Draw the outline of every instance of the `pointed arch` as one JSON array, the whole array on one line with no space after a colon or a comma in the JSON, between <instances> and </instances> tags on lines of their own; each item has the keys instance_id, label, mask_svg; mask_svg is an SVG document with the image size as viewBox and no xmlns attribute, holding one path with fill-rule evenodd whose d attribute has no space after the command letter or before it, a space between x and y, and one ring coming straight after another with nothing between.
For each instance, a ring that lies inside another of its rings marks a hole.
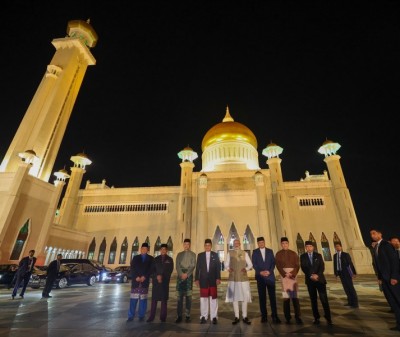
<instances>
[{"instance_id":1,"label":"pointed arch","mask_svg":"<svg viewBox=\"0 0 400 337\"><path fill-rule=\"evenodd\" d=\"M156 242L155 241L154 251L154 255L155 257L161 254L159 253L161 252L159 252L161 244L162 244L161 241L160 236L158 236Z\"/></svg>"},{"instance_id":2,"label":"pointed arch","mask_svg":"<svg viewBox=\"0 0 400 337\"><path fill-rule=\"evenodd\" d=\"M148 236L147 236L145 240L145 243L147 243L149 247L148 249L149 255L150 253L150 249L151 245L150 244L150 240Z\"/></svg>"},{"instance_id":3,"label":"pointed arch","mask_svg":"<svg viewBox=\"0 0 400 337\"><path fill-rule=\"evenodd\" d=\"M246 227L245 234L244 232L243 239L243 244L242 246L244 251L248 252L248 253L251 258L251 251L254 249L255 245L255 241L254 236L249 225L249 223Z\"/></svg>"},{"instance_id":4,"label":"pointed arch","mask_svg":"<svg viewBox=\"0 0 400 337\"><path fill-rule=\"evenodd\" d=\"M126 264L127 253L128 249L128 244L127 237L125 237L121 246L120 256L119 260L119 264Z\"/></svg>"},{"instance_id":5,"label":"pointed arch","mask_svg":"<svg viewBox=\"0 0 400 337\"><path fill-rule=\"evenodd\" d=\"M312 233L310 231L309 236L309 241L311 241L314 247L314 251L317 252L318 252L318 250L317 246L316 241Z\"/></svg>"},{"instance_id":6,"label":"pointed arch","mask_svg":"<svg viewBox=\"0 0 400 337\"><path fill-rule=\"evenodd\" d=\"M221 270L224 270L224 264L225 254L224 249L225 239L219 226L218 224L217 226L214 235L212 239L213 246L213 250L218 254L220 262L221 262Z\"/></svg>"},{"instance_id":7,"label":"pointed arch","mask_svg":"<svg viewBox=\"0 0 400 337\"><path fill-rule=\"evenodd\" d=\"M115 262L115 258L117 247L117 241L115 236L114 239L110 247L110 251L109 255L108 264L114 264Z\"/></svg>"},{"instance_id":8,"label":"pointed arch","mask_svg":"<svg viewBox=\"0 0 400 337\"><path fill-rule=\"evenodd\" d=\"M95 250L96 248L96 243L95 238L94 236L89 246L88 253L88 259L93 259L94 257Z\"/></svg>"},{"instance_id":9,"label":"pointed arch","mask_svg":"<svg viewBox=\"0 0 400 337\"><path fill-rule=\"evenodd\" d=\"M334 232L333 241L333 243L334 247L337 243L341 245L342 246L341 240L340 239L336 232Z\"/></svg>"},{"instance_id":10,"label":"pointed arch","mask_svg":"<svg viewBox=\"0 0 400 337\"><path fill-rule=\"evenodd\" d=\"M297 235L296 242L297 252L299 256L304 253L305 253L305 248L304 241L301 236L299 232Z\"/></svg>"},{"instance_id":11,"label":"pointed arch","mask_svg":"<svg viewBox=\"0 0 400 337\"><path fill-rule=\"evenodd\" d=\"M30 220L28 219L22 227L21 227L15 242L14 245L10 258L10 260L19 260L23 249L27 240L29 233L29 228Z\"/></svg>"},{"instance_id":12,"label":"pointed arch","mask_svg":"<svg viewBox=\"0 0 400 337\"><path fill-rule=\"evenodd\" d=\"M233 248L233 242L235 239L239 239L240 237L238 233L235 225L233 221L232 223L229 232L228 240L227 245L227 250L232 250Z\"/></svg>"},{"instance_id":13,"label":"pointed arch","mask_svg":"<svg viewBox=\"0 0 400 337\"><path fill-rule=\"evenodd\" d=\"M98 260L102 265L104 261L105 252L107 247L106 241L106 238L104 237L99 249Z\"/></svg>"},{"instance_id":14,"label":"pointed arch","mask_svg":"<svg viewBox=\"0 0 400 337\"><path fill-rule=\"evenodd\" d=\"M168 255L172 257L173 255L173 244L171 236L170 235L167 241L168 251Z\"/></svg>"},{"instance_id":15,"label":"pointed arch","mask_svg":"<svg viewBox=\"0 0 400 337\"><path fill-rule=\"evenodd\" d=\"M132 261L133 257L139 254L139 241L138 236L136 236L132 244L131 251L131 259Z\"/></svg>"},{"instance_id":16,"label":"pointed arch","mask_svg":"<svg viewBox=\"0 0 400 337\"><path fill-rule=\"evenodd\" d=\"M322 254L324 258L325 261L332 261L332 257L330 249L330 246L325 234L322 231L321 238Z\"/></svg>"}]
</instances>

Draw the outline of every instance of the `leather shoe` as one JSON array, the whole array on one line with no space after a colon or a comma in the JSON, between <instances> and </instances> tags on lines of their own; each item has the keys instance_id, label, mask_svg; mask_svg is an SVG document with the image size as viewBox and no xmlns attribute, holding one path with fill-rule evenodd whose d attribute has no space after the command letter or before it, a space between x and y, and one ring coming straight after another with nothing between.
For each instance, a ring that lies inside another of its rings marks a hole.
<instances>
[{"instance_id":1,"label":"leather shoe","mask_svg":"<svg viewBox=\"0 0 400 337\"><path fill-rule=\"evenodd\" d=\"M213 325L214 324L217 324L217 319L215 316L212 320Z\"/></svg>"},{"instance_id":2,"label":"leather shoe","mask_svg":"<svg viewBox=\"0 0 400 337\"><path fill-rule=\"evenodd\" d=\"M191 322L191 318L188 316L186 316L185 321L186 323L190 323Z\"/></svg>"},{"instance_id":3,"label":"leather shoe","mask_svg":"<svg viewBox=\"0 0 400 337\"><path fill-rule=\"evenodd\" d=\"M400 328L396 327L393 327L388 330L395 331L400 331Z\"/></svg>"},{"instance_id":4,"label":"leather shoe","mask_svg":"<svg viewBox=\"0 0 400 337\"><path fill-rule=\"evenodd\" d=\"M319 325L320 323L320 319L318 318L313 320L313 325Z\"/></svg>"},{"instance_id":5,"label":"leather shoe","mask_svg":"<svg viewBox=\"0 0 400 337\"><path fill-rule=\"evenodd\" d=\"M167 321L164 319L160 319L161 322L165 323Z\"/></svg>"},{"instance_id":6,"label":"leather shoe","mask_svg":"<svg viewBox=\"0 0 400 337\"><path fill-rule=\"evenodd\" d=\"M239 318L235 317L233 321L232 320L232 325L237 325L235 324L239 323Z\"/></svg>"},{"instance_id":7,"label":"leather shoe","mask_svg":"<svg viewBox=\"0 0 400 337\"><path fill-rule=\"evenodd\" d=\"M265 317L262 317L261 319L261 323L267 323L268 321L269 320Z\"/></svg>"},{"instance_id":8,"label":"leather shoe","mask_svg":"<svg viewBox=\"0 0 400 337\"><path fill-rule=\"evenodd\" d=\"M206 321L205 317L201 317L200 322L200 324L205 324L206 322Z\"/></svg>"},{"instance_id":9,"label":"leather shoe","mask_svg":"<svg viewBox=\"0 0 400 337\"><path fill-rule=\"evenodd\" d=\"M329 325L333 325L333 323L331 319L327 319L327 324Z\"/></svg>"},{"instance_id":10,"label":"leather shoe","mask_svg":"<svg viewBox=\"0 0 400 337\"><path fill-rule=\"evenodd\" d=\"M145 321L149 323L152 322L153 322L154 318L149 318Z\"/></svg>"},{"instance_id":11,"label":"leather shoe","mask_svg":"<svg viewBox=\"0 0 400 337\"><path fill-rule=\"evenodd\" d=\"M182 321L182 317L180 316L176 318L178 319L175 320L175 323L181 323Z\"/></svg>"},{"instance_id":12,"label":"leather shoe","mask_svg":"<svg viewBox=\"0 0 400 337\"><path fill-rule=\"evenodd\" d=\"M22 300L24 297L24 295L19 295Z\"/></svg>"},{"instance_id":13,"label":"leather shoe","mask_svg":"<svg viewBox=\"0 0 400 337\"><path fill-rule=\"evenodd\" d=\"M133 319L132 316L130 319L129 317L126 321L126 322L130 322L134 320Z\"/></svg>"},{"instance_id":14,"label":"leather shoe","mask_svg":"<svg viewBox=\"0 0 400 337\"><path fill-rule=\"evenodd\" d=\"M244 319L243 317L243 322L248 325L252 324L251 323L251 322L246 316Z\"/></svg>"},{"instance_id":15,"label":"leather shoe","mask_svg":"<svg viewBox=\"0 0 400 337\"><path fill-rule=\"evenodd\" d=\"M13 301L15 298L15 296L13 294L12 297Z\"/></svg>"},{"instance_id":16,"label":"leather shoe","mask_svg":"<svg viewBox=\"0 0 400 337\"><path fill-rule=\"evenodd\" d=\"M48 295L47 298L52 298L52 296L50 295Z\"/></svg>"},{"instance_id":17,"label":"leather shoe","mask_svg":"<svg viewBox=\"0 0 400 337\"><path fill-rule=\"evenodd\" d=\"M273 316L272 318L272 322L276 324L280 324L281 322L281 320L277 317L279 316Z\"/></svg>"},{"instance_id":18,"label":"leather shoe","mask_svg":"<svg viewBox=\"0 0 400 337\"><path fill-rule=\"evenodd\" d=\"M301 325L303 324L303 322L301 318L296 318L296 324Z\"/></svg>"}]
</instances>

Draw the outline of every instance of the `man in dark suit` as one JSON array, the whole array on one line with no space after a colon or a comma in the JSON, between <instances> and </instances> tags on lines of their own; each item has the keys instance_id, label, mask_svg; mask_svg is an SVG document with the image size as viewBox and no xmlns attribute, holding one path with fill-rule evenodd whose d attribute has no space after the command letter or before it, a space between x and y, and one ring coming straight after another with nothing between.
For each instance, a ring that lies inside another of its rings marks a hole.
<instances>
[{"instance_id":1,"label":"man in dark suit","mask_svg":"<svg viewBox=\"0 0 400 337\"><path fill-rule=\"evenodd\" d=\"M320 325L320 315L318 309L318 295L324 310L324 316L327 321L328 325L333 325L327 293L326 284L327 283L324 274L325 267L322 255L314 251L314 247L312 241L306 241L305 246L306 252L300 255L300 265L304 275L311 303L314 318L313 325Z\"/></svg>"},{"instance_id":2,"label":"man in dark suit","mask_svg":"<svg viewBox=\"0 0 400 337\"><path fill-rule=\"evenodd\" d=\"M56 279L60 269L62 254L57 254L57 258L50 263L47 269L46 283L43 290L42 294L42 298L51 298L50 292L51 292L54 282Z\"/></svg>"},{"instance_id":3,"label":"man in dark suit","mask_svg":"<svg viewBox=\"0 0 400 337\"><path fill-rule=\"evenodd\" d=\"M340 278L343 288L347 296L347 304L344 306L349 306L353 308L358 308L358 296L353 284L353 280L356 276L356 271L351 258L350 254L343 252L341 243L336 243L335 248L336 252L333 257L334 263L334 272L335 276Z\"/></svg>"},{"instance_id":4,"label":"man in dark suit","mask_svg":"<svg viewBox=\"0 0 400 337\"><path fill-rule=\"evenodd\" d=\"M148 293L150 281L151 271L153 261L154 257L148 254L149 246L147 242L143 242L141 246L141 254L133 257L131 261L131 271L132 279L130 295L130 303L127 322L133 321L134 317L135 317L137 304L139 301L139 306L138 313L139 321L143 322L147 309L148 297Z\"/></svg>"},{"instance_id":5,"label":"man in dark suit","mask_svg":"<svg viewBox=\"0 0 400 337\"><path fill-rule=\"evenodd\" d=\"M252 258L253 267L255 271L255 275L259 297L259 305L261 313L261 322L264 323L268 322L267 315L267 290L269 298L271 310L271 315L273 323L282 323L277 314L276 291L274 270L275 268L275 258L273 250L265 247L265 241L263 237L258 237L257 240L258 248L253 251Z\"/></svg>"},{"instance_id":6,"label":"man in dark suit","mask_svg":"<svg viewBox=\"0 0 400 337\"><path fill-rule=\"evenodd\" d=\"M36 262L36 257L34 257L35 251L36 250L30 250L28 256L25 257L20 260L17 272L16 273L16 279L14 288L12 294L12 299L14 299L17 294L18 290L22 283L22 289L19 296L24 299L24 294L31 275L32 273L33 268Z\"/></svg>"},{"instance_id":7,"label":"man in dark suit","mask_svg":"<svg viewBox=\"0 0 400 337\"><path fill-rule=\"evenodd\" d=\"M167 317L167 304L169 297L169 286L171 275L174 269L174 263L172 258L168 254L168 244L161 244L160 249L160 255L154 258L151 269L152 285L152 297L150 313L149 317L146 322L151 322L154 320L158 301L161 301L160 320L161 322L165 322Z\"/></svg>"},{"instance_id":8,"label":"man in dark suit","mask_svg":"<svg viewBox=\"0 0 400 337\"><path fill-rule=\"evenodd\" d=\"M387 241L382 239L382 232L378 229L375 228L370 230L370 235L372 240L377 243L375 247L374 259L377 271L378 282L382 285L382 289L388 302L396 317L396 327L391 328L391 330L400 331L400 284L399 259L393 246Z\"/></svg>"},{"instance_id":9,"label":"man in dark suit","mask_svg":"<svg viewBox=\"0 0 400 337\"><path fill-rule=\"evenodd\" d=\"M200 289L200 323L202 324L206 323L209 314L213 324L217 324L218 318L218 298L217 287L221 281L221 265L218 254L210 249L212 249L212 243L211 239L206 239L204 245L205 251L198 254L197 256L195 276L195 283Z\"/></svg>"}]
</instances>

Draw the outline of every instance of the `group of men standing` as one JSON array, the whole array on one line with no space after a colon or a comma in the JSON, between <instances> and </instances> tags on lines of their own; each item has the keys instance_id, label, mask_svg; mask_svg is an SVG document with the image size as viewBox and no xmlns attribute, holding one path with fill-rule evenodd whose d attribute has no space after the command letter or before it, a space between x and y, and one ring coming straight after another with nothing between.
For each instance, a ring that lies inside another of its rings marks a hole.
<instances>
[{"instance_id":1,"label":"group of men standing","mask_svg":"<svg viewBox=\"0 0 400 337\"><path fill-rule=\"evenodd\" d=\"M289 249L289 240L285 237L281 238L281 248L274 257L273 250L265 246L265 241L263 237L257 237L258 248L254 250L250 259L249 253L241 249L240 239L233 240L233 249L229 251L224 262L225 267L228 272L228 278L225 302L233 304L234 318L231 324L235 325L240 322L240 303L241 309L241 319L247 326L251 324L247 311L248 305L252 301L248 271L254 268L257 287L262 324L268 322L267 300L269 296L272 323L281 324L277 311L275 267L281 276L282 288L283 306L286 323L290 324L292 319L290 306L293 305L295 321L298 324L303 324L298 296L297 275L301 267L306 276L306 283L310 296L314 317L314 324L319 324L319 316L317 301L318 292L328 324L332 324L326 290L326 281L323 275L324 269L324 263L321 255L313 251L312 242L306 241L306 252L299 257L296 252ZM200 297L200 323L204 324L209 320L214 324L218 324L218 286L221 282L221 262L217 253L212 250L212 239L206 239L204 243L204 251L196 255L190 248L190 239L185 239L183 243L183 250L177 254L175 265L177 276L176 288L177 304L177 314L176 323L192 321L190 316L192 301L193 283L199 287ZM167 302L169 298L169 283L174 267L174 261L168 254L167 244L161 244L160 255L154 258L148 254L149 247L147 243L143 243L141 247L141 254L134 257L130 263L133 277L127 322L132 321L136 315L143 322L147 308L147 302L150 280L152 278L152 296L150 313L147 322L151 322L155 319L157 304L161 300L160 321L165 323L167 315ZM139 302L138 312L136 309Z\"/></svg>"}]
</instances>

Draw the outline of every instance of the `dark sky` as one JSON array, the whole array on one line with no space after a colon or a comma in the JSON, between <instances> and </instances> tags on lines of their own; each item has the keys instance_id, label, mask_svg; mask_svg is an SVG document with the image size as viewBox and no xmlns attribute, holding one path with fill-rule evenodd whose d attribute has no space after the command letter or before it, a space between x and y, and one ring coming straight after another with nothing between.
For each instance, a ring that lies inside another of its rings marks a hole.
<instances>
[{"instance_id":1,"label":"dark sky","mask_svg":"<svg viewBox=\"0 0 400 337\"><path fill-rule=\"evenodd\" d=\"M201 141L207 131L223 119L227 104L234 119L250 128L257 137L260 167L267 168L266 159L261 152L271 140L283 147L282 168L284 181L296 181L304 177L306 169L312 174L321 174L327 167L317 150L326 138L341 144L341 163L365 241L369 242L368 229L373 226L381 227L386 238L400 234L397 193L400 189L399 167L397 153L400 66L400 1L348 2L344 7L339 2L267 1L209 1L83 1L76 3L43 0L39 1L6 0L2 2L1 19L0 105L1 109L0 138L0 160L4 156L15 132L55 52L51 39L65 37L68 20L89 19L100 38L92 52L98 64L88 68L63 141L54 170L72 167L71 156L84 151L93 162L83 178L97 184L106 179L108 185L118 187L155 186L178 186L180 179L180 160L176 154L189 144L201 157ZM201 158L195 160L195 171L201 171Z\"/></svg>"}]
</instances>

